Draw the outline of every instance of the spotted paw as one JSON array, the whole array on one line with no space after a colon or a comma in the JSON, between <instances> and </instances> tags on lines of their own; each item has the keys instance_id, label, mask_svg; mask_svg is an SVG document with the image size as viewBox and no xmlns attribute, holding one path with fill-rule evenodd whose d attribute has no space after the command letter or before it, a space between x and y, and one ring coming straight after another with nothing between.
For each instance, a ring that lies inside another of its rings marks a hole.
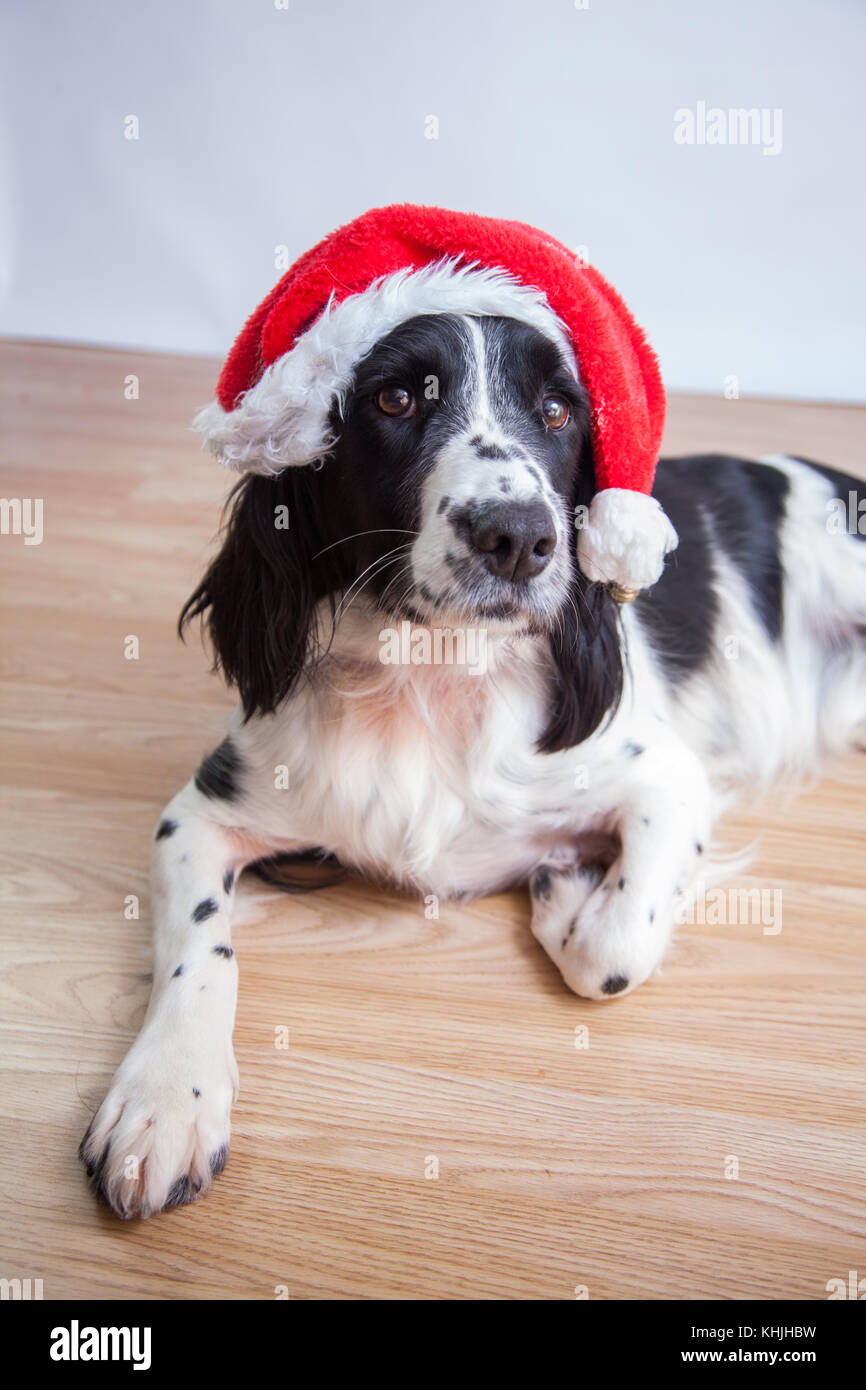
<instances>
[{"instance_id":1,"label":"spotted paw","mask_svg":"<svg viewBox=\"0 0 866 1390\"><path fill-rule=\"evenodd\" d=\"M82 1140L79 1154L87 1170L92 1190L122 1218L143 1217L188 1202L209 1188L212 1178L224 1169L229 1153L230 1110L238 1088L237 1070L229 1041L209 1056L206 1049L191 1049L174 1040L156 1043L141 1036L117 1071L109 1092Z\"/></svg>"},{"instance_id":2,"label":"spotted paw","mask_svg":"<svg viewBox=\"0 0 866 1390\"><path fill-rule=\"evenodd\" d=\"M606 871L598 867L580 866L561 872L545 865L536 872L529 885L533 905L532 932L560 971L567 986L583 998L604 1001L629 993L648 978L661 962L670 936L670 925L652 911L644 917L638 898L627 890L616 863Z\"/></svg>"}]
</instances>

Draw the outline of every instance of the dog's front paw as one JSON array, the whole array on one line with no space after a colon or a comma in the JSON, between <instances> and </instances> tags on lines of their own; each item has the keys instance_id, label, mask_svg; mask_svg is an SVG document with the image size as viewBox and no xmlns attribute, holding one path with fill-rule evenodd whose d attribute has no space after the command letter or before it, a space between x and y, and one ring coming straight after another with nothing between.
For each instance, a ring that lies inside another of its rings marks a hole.
<instances>
[{"instance_id":1,"label":"dog's front paw","mask_svg":"<svg viewBox=\"0 0 866 1390\"><path fill-rule=\"evenodd\" d=\"M641 984L661 965L670 936L672 925L671 915L643 904L638 893L630 890L617 863L605 871L597 867L580 867L562 872L546 866L537 871L529 885L533 905L532 932L560 971L567 986L582 998L607 1000L627 994Z\"/></svg>"},{"instance_id":2,"label":"dog's front paw","mask_svg":"<svg viewBox=\"0 0 866 1390\"><path fill-rule=\"evenodd\" d=\"M194 1053L179 1039L162 1037L157 1040L140 1037L115 1075L109 1092L84 1136L79 1151L95 1194L104 1199L121 1218L147 1217L161 1210L191 1201L225 1166L229 1153L230 1111L238 1089L238 1077L230 1040L209 1055L199 1048Z\"/></svg>"}]
</instances>

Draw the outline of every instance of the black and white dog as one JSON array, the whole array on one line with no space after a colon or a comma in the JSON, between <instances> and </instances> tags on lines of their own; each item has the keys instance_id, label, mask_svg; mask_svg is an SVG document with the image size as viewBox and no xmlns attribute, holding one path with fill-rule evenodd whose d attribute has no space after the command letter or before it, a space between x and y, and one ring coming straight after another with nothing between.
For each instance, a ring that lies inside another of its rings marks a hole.
<instances>
[{"instance_id":1,"label":"black and white dog","mask_svg":"<svg viewBox=\"0 0 866 1390\"><path fill-rule=\"evenodd\" d=\"M231 1044L238 971L231 944L232 888L244 866L285 856L326 855L372 879L446 900L529 884L533 933L575 993L596 1001L622 996L650 977L665 956L678 905L704 871L716 816L733 787L812 767L825 749L851 746L866 720L866 546L855 532L827 525L832 499L865 496L863 484L813 463L781 457L755 462L717 456L662 461L655 490L680 537L659 583L627 607L584 578L575 561L574 516L595 490L593 450L585 394L549 337L512 318L437 313L415 317L390 330L362 360L332 420L336 442L321 467L247 476L237 485L222 548L183 614L207 619L219 666L241 695L228 735L161 815L153 846L154 989L144 1024L87 1133L81 1151L96 1190L124 1217L187 1201L224 1166L238 1078ZM435 634L466 637L462 659L436 658ZM431 373L440 385L436 399L424 393Z\"/></svg>"}]
</instances>

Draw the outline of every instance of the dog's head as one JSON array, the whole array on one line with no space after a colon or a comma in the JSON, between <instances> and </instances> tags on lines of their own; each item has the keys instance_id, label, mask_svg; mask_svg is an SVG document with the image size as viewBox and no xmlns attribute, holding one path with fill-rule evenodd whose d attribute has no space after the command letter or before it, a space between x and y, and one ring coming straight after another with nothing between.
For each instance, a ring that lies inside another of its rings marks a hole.
<instances>
[{"instance_id":1,"label":"dog's head","mask_svg":"<svg viewBox=\"0 0 866 1390\"><path fill-rule=\"evenodd\" d=\"M333 464L334 484L349 504L349 519L396 529L377 537L367 553L381 564L367 582L383 608L431 623L483 623L501 630L528 626L549 631L566 598L572 577L574 487L588 441L589 413L581 388L551 341L515 319L427 316L406 321L381 341L359 366L351 394L345 402Z\"/></svg>"},{"instance_id":2,"label":"dog's head","mask_svg":"<svg viewBox=\"0 0 866 1390\"><path fill-rule=\"evenodd\" d=\"M551 658L551 719L540 746L550 751L575 745L595 729L619 697L622 679L615 604L603 588L583 579L575 558L574 508L588 505L595 491L589 404L574 370L551 338L513 318L428 313L406 320L381 339L357 364L351 385L331 406L333 444L317 467L289 468L275 477L247 475L234 492L223 547L184 610L181 622L206 614L218 664L238 688L247 715L270 712L286 697L308 663L316 660L317 606L329 599L337 619L354 603L373 604L384 615L437 627L477 625L493 633L538 633L549 643Z\"/></svg>"}]
</instances>

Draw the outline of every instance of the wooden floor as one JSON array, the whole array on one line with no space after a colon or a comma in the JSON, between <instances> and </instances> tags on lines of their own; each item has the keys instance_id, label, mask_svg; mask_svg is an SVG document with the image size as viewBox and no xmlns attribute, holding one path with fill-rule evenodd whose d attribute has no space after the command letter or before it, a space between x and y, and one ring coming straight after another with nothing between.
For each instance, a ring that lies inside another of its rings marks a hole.
<instances>
[{"instance_id":1,"label":"wooden floor","mask_svg":"<svg viewBox=\"0 0 866 1390\"><path fill-rule=\"evenodd\" d=\"M187 429L192 412L212 393L216 363L122 352L11 344L0 346L3 496L44 497L44 543L0 535L2 574L2 905L3 913L0 1276L42 1278L45 1297L271 1299L281 1287L293 1298L573 1298L580 1286L594 1299L825 1298L828 1279L866 1272L864 1057L866 758L788 803L769 801L726 823L727 842L742 845L760 834L758 853L737 884L783 889L783 931L773 937L757 926L684 927L661 975L619 1002L595 1005L570 995L529 934L526 896L505 893L426 921L416 902L355 883L292 900L245 878L237 902L240 991L236 1045L242 1080L229 1167L207 1200L143 1223L122 1224L92 1204L75 1154L79 1138L141 1021L148 993L148 840L159 811L219 737L229 705L197 641L179 646L173 623L207 556L227 480ZM796 451L863 474L866 457L866 410L680 397L671 403L667 450ZM127 895L141 898L140 921L124 918ZM124 399L124 380L139 377L140 399ZM139 638L139 660L124 659L126 637ZM278 1028L289 1028L289 1048L274 1047Z\"/></svg>"}]
</instances>

